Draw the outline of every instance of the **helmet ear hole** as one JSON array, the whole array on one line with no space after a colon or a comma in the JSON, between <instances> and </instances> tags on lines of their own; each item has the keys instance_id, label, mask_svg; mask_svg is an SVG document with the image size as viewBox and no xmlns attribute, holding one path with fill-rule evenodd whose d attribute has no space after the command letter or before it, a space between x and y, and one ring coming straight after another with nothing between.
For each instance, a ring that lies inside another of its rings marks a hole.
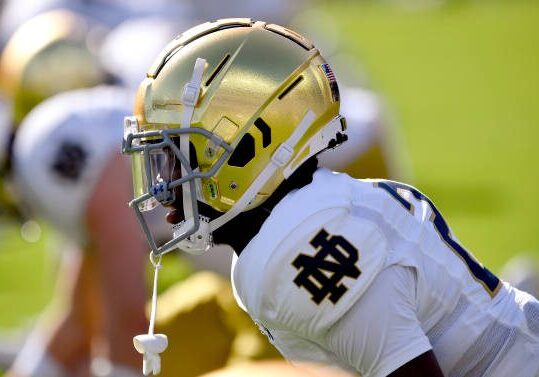
<instances>
[{"instance_id":1,"label":"helmet ear hole","mask_svg":"<svg viewBox=\"0 0 539 377\"><path fill-rule=\"evenodd\" d=\"M255 142L254 138L250 133L246 133L242 138L234 150L228 161L228 165L236 167L243 167L250 161L255 157Z\"/></svg>"},{"instance_id":2,"label":"helmet ear hole","mask_svg":"<svg viewBox=\"0 0 539 377\"><path fill-rule=\"evenodd\" d=\"M193 170L199 167L196 151L194 144L190 141L189 144L189 152L190 166ZM173 140L175 145L179 148L180 148L180 138L178 137L174 137Z\"/></svg>"},{"instance_id":3,"label":"helmet ear hole","mask_svg":"<svg viewBox=\"0 0 539 377\"><path fill-rule=\"evenodd\" d=\"M190 165L193 170L199 167L198 161L197 158L196 149L193 143L191 142L189 142L189 151Z\"/></svg>"}]
</instances>

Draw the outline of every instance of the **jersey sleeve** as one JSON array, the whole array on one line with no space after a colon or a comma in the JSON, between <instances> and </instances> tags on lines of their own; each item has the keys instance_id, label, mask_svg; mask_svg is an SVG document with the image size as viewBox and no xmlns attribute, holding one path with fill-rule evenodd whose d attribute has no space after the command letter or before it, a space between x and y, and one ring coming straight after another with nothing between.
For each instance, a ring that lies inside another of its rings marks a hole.
<instances>
[{"instance_id":1,"label":"jersey sleeve","mask_svg":"<svg viewBox=\"0 0 539 377\"><path fill-rule=\"evenodd\" d=\"M340 360L344 364L351 366L365 377L381 377L386 376L416 357L428 351L432 348L417 318L415 309L416 293L416 276L413 268L394 265L387 268L378 275L369 288L357 301L353 306L329 331L326 338L327 346Z\"/></svg>"},{"instance_id":2,"label":"jersey sleeve","mask_svg":"<svg viewBox=\"0 0 539 377\"><path fill-rule=\"evenodd\" d=\"M385 237L375 224L352 214L347 209L334 209L318 213L301 224L285 242L279 244L264 267L264 278L258 292L265 292L259 298L254 309L249 311L257 316L269 327L283 327L309 339L316 339L323 336L327 330L345 314L368 289L371 283L384 266L389 247ZM253 276L249 281L255 281L257 277Z\"/></svg>"}]
</instances>

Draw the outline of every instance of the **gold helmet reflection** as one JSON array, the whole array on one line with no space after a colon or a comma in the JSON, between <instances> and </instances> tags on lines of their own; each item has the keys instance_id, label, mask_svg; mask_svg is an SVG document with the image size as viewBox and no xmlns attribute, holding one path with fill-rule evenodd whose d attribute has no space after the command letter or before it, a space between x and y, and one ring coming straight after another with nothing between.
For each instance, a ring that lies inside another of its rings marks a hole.
<instances>
[{"instance_id":1,"label":"gold helmet reflection","mask_svg":"<svg viewBox=\"0 0 539 377\"><path fill-rule=\"evenodd\" d=\"M218 211L226 212L237 202L269 163L280 145L289 139L308 112L314 113L314 117L295 146L289 163L279 168L250 201L249 208L256 207L272 194L282 181L309 157L328 147L329 138L323 146L315 137L339 114L339 96L337 86L331 70L316 48L305 38L294 32L279 26L243 19L227 19L200 25L182 34L169 44L151 68L139 89L135 109L139 131L152 131L181 127L183 107L181 100L184 87L190 80L197 57L206 60L199 99L195 107L190 127L202 128L221 138L235 149L231 155L212 177L201 179L200 193L203 201ZM211 170L221 155L210 139L193 133L189 138L194 149L198 169L202 172ZM343 132L344 124L338 124Z\"/></svg>"},{"instance_id":2,"label":"gold helmet reflection","mask_svg":"<svg viewBox=\"0 0 539 377\"><path fill-rule=\"evenodd\" d=\"M36 16L20 26L7 43L0 61L0 75L2 83L2 88L13 102L14 123L18 124L27 113L36 105L44 99L54 94L67 90L85 87L89 87L105 82L106 76L95 55L91 50L90 39L93 35L87 20L71 12L62 10L49 12Z\"/></svg>"}]
</instances>

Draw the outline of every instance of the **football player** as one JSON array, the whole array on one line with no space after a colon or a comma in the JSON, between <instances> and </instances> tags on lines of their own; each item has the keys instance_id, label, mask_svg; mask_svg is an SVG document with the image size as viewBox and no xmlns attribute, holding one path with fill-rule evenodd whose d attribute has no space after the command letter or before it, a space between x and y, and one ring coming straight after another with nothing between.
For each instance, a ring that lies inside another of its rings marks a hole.
<instances>
[{"instance_id":1,"label":"football player","mask_svg":"<svg viewBox=\"0 0 539 377\"><path fill-rule=\"evenodd\" d=\"M94 372L102 369L104 375L117 376L137 376L134 368L137 364L136 354L126 348L130 338L144 327L146 293L144 284L145 246L141 239L128 230L137 225L134 218L128 215L119 203L131 194L129 184L119 182L105 187L102 182L114 181L121 175L127 183L130 175L123 167L126 163L118 154L115 146L119 136L112 124L121 120L132 101L131 96L116 88L98 87L58 95L41 103L27 116L17 130L11 156L11 182L19 203L50 224L64 237L68 249L63 254L60 278L51 310L44 316L18 356L8 375L20 377L31 376L50 377L87 375L94 355L98 355L112 364L94 363ZM96 350L99 341L106 346L108 350ZM57 304L63 304L65 308L59 316ZM118 218L123 211L125 217Z\"/></svg>"},{"instance_id":2,"label":"football player","mask_svg":"<svg viewBox=\"0 0 539 377\"><path fill-rule=\"evenodd\" d=\"M359 180L318 167L317 154L346 142L346 122L339 114L340 93L333 72L313 44L295 32L276 25L244 19L228 19L199 25L178 37L158 56L138 90L134 116L125 119L124 151L132 155L136 198L131 202L152 248L152 258L158 270L161 255L175 248L198 254L208 251L213 243L231 244L236 253L232 275L237 301L276 347L287 359L331 363L364 376L537 376L539 372L539 301L499 280L459 243L439 211L425 195L409 185L383 180ZM167 220L175 225L173 239L158 247L144 220L143 212L159 204L170 208ZM159 355L166 347L166 337L151 332L135 339L137 350L144 354L146 375L159 366Z\"/></svg>"},{"instance_id":3,"label":"football player","mask_svg":"<svg viewBox=\"0 0 539 377\"><path fill-rule=\"evenodd\" d=\"M75 249L86 250L83 254L76 252L64 253L57 290L54 303L26 344L10 372L12 376L48 376L75 375L89 370L91 347L99 337L93 335L105 333L103 345L108 346L114 373L129 373L130 364L135 364L135 355L120 345L144 324L145 291L143 282L130 283L133 276L143 274L144 259L143 249L136 237L119 247L110 224L115 219L104 212L113 205L103 204L103 200L110 202L129 194L129 189L119 185L114 191L103 192L102 186L95 183L99 178L108 179L121 163L118 158L109 164L103 163L114 149L114 141L118 136L111 131L97 143L86 137L86 146L91 145L91 154L87 147L81 147L76 135L92 134L94 128L107 126L122 117L129 102L126 95L119 92L96 91L89 95L103 94L108 103L96 103L100 100L90 101L88 96L80 95L54 101L40 109L19 128L17 127L33 107L51 95L74 88L93 86L107 81L108 77L91 49L90 37L93 26L84 18L68 11L57 11L39 15L23 24L12 36L2 54L0 65L3 89L12 101L13 115L12 123L2 130L2 182L9 186L2 202L8 202L10 191L14 199L8 203L34 209L34 215L45 218L68 239ZM117 271L108 267L121 268L114 261L120 255L131 260L125 279L119 280ZM58 303L68 308L59 315L55 310ZM93 111L102 112L102 118L87 116ZM125 319L123 314L128 308L133 315ZM14 135L20 132L22 136L13 143ZM119 301L117 291L124 299ZM95 197L99 204L92 204Z\"/></svg>"},{"instance_id":4,"label":"football player","mask_svg":"<svg viewBox=\"0 0 539 377\"><path fill-rule=\"evenodd\" d=\"M358 86L351 86L340 89L341 97L341 112L346 117L348 126L348 142L338 151L329 150L319 157L320 165L333 170L343 171L356 178L376 177L381 178L400 179L408 174L401 149L395 143L395 130L387 124L386 114L380 99L376 93ZM187 30L184 26L190 22L185 20L172 22L154 17L128 20L112 30L104 40L100 53L102 64L124 85L136 89L153 59L172 38L178 35L178 30ZM190 262L198 269L215 271L224 276L230 276L230 264L233 252L227 247L219 246L219 251L193 258L187 255ZM202 7L206 2L199 2L196 7ZM167 235L168 228L159 232Z\"/></svg>"}]
</instances>

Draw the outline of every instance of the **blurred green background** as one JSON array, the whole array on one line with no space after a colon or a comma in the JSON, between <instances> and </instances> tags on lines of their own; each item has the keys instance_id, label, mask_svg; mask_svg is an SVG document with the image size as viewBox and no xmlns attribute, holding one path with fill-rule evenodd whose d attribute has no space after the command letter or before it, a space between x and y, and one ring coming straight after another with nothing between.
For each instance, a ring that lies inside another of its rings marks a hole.
<instances>
[{"instance_id":1,"label":"blurred green background","mask_svg":"<svg viewBox=\"0 0 539 377\"><path fill-rule=\"evenodd\" d=\"M539 153L536 147L539 137L539 1L464 1L460 0L437 6L404 7L393 2L375 2L333 1L321 4L321 11L328 19L320 25L321 31L331 23L342 33L338 49L346 49L359 59L363 68L368 71L372 87L381 93L402 131L405 147L409 152L414 174L414 184L433 199L463 244L494 271L498 271L505 261L517 252L531 250L539 258L539 236L536 215L539 211L539 198L537 194ZM56 266L54 253L47 253L43 250L56 250L59 242L47 228L39 243L27 243L20 238L18 229L8 224L0 224L0 328L4 329L23 326L45 305L51 294ZM164 271L169 282L184 274L186 270L169 262Z\"/></svg>"}]
</instances>

